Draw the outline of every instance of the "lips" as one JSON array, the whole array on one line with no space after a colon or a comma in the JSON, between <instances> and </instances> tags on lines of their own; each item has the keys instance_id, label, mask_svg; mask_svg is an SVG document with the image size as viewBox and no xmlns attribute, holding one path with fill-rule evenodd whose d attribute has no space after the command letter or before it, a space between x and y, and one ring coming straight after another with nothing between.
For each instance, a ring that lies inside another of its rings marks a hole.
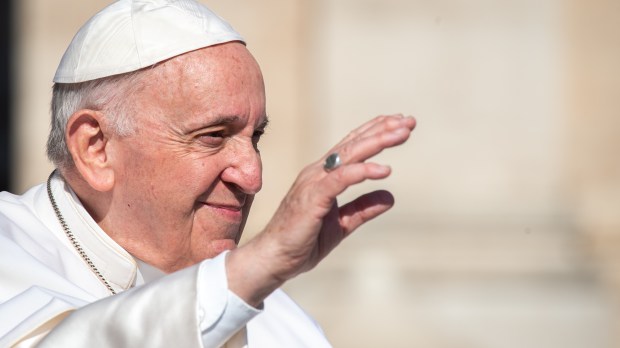
<instances>
[{"instance_id":1,"label":"lips","mask_svg":"<svg viewBox=\"0 0 620 348\"><path fill-rule=\"evenodd\" d=\"M239 223L243 217L243 204L236 203L212 202L202 202L203 206L207 208L219 216L228 220L234 221L235 223Z\"/></svg>"},{"instance_id":2,"label":"lips","mask_svg":"<svg viewBox=\"0 0 620 348\"><path fill-rule=\"evenodd\" d=\"M218 209L231 210L229 211L239 212L242 210L243 206L237 205L226 204L212 203L206 202L205 204L211 207Z\"/></svg>"}]
</instances>

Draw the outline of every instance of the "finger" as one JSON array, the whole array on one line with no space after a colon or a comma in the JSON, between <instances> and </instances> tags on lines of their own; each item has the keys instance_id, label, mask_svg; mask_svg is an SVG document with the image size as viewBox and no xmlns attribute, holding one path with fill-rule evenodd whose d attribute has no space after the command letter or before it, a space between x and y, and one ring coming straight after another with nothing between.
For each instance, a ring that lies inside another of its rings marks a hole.
<instances>
[{"instance_id":1,"label":"finger","mask_svg":"<svg viewBox=\"0 0 620 348\"><path fill-rule=\"evenodd\" d=\"M341 162L346 165L347 164L362 162L378 154L387 148L393 147L402 144L409 138L411 131L408 127L402 127L387 131L386 131L370 136L363 137L347 143L342 146L338 151Z\"/></svg>"},{"instance_id":2,"label":"finger","mask_svg":"<svg viewBox=\"0 0 620 348\"><path fill-rule=\"evenodd\" d=\"M384 122L389 119L396 118L403 118L402 114L395 115L381 115L374 118L366 122L359 127L353 130L344 138L343 138L341 142L345 142L348 141L371 128L377 124Z\"/></svg>"},{"instance_id":3,"label":"finger","mask_svg":"<svg viewBox=\"0 0 620 348\"><path fill-rule=\"evenodd\" d=\"M403 126L403 124L408 124L413 121L412 128L415 123L414 117L404 117L398 113L398 115L380 116L375 118L352 131L328 152L330 153L335 151L344 144L364 136L372 136L380 132L397 128Z\"/></svg>"},{"instance_id":4,"label":"finger","mask_svg":"<svg viewBox=\"0 0 620 348\"><path fill-rule=\"evenodd\" d=\"M389 131L399 128L403 127L413 129L415 126L415 120L412 116L405 117L401 115L394 115L392 116L383 116L380 118L380 122L376 122L355 133L355 136L348 140L351 140L362 137L373 136L382 132Z\"/></svg>"},{"instance_id":5,"label":"finger","mask_svg":"<svg viewBox=\"0 0 620 348\"><path fill-rule=\"evenodd\" d=\"M383 179L391 174L391 167L374 163L353 163L339 168L323 178L319 184L314 185L312 193L316 198L320 205L325 208L329 208L335 198L349 187L369 179L374 180Z\"/></svg>"},{"instance_id":6,"label":"finger","mask_svg":"<svg viewBox=\"0 0 620 348\"><path fill-rule=\"evenodd\" d=\"M370 220L380 215L390 209L394 203L394 198L390 192L383 190L379 190L363 195L348 203L340 207L339 211L340 217L340 223L345 237L347 236L360 226Z\"/></svg>"}]
</instances>

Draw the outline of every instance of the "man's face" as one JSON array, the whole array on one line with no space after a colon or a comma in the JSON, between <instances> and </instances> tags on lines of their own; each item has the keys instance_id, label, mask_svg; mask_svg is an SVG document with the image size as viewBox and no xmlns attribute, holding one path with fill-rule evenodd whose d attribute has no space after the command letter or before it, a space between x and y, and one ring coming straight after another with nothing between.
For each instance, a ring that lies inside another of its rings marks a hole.
<instances>
[{"instance_id":1,"label":"man's face","mask_svg":"<svg viewBox=\"0 0 620 348\"><path fill-rule=\"evenodd\" d=\"M115 168L115 182L110 219L104 229L113 236L117 230L129 238L119 241L133 255L151 262L168 271L181 268L235 247L240 238L254 195L261 189L261 159L257 146L267 122L263 81L258 66L245 47L239 43L228 43L191 52L158 65L148 73L154 76L134 96L132 114L136 128L135 134L127 137L113 137L109 144Z\"/></svg>"}]
</instances>

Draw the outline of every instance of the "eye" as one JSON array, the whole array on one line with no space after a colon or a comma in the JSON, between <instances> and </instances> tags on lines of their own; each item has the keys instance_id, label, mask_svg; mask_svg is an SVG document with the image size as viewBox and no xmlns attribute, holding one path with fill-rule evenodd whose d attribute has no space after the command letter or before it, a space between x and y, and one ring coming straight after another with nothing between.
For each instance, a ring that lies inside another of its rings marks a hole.
<instances>
[{"instance_id":1,"label":"eye","mask_svg":"<svg viewBox=\"0 0 620 348\"><path fill-rule=\"evenodd\" d=\"M197 136L198 140L204 144L210 146L218 146L222 144L224 140L225 136L225 135L224 131L215 131L211 132L203 133Z\"/></svg>"}]
</instances>

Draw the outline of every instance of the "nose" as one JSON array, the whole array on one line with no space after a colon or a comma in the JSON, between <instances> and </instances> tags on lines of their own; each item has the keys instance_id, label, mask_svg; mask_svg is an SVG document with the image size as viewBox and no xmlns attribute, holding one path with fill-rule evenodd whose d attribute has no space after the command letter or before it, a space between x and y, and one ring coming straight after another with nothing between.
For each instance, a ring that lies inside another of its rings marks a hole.
<instances>
[{"instance_id":1,"label":"nose","mask_svg":"<svg viewBox=\"0 0 620 348\"><path fill-rule=\"evenodd\" d=\"M249 142L239 141L223 155L228 156L229 165L222 173L221 177L223 181L236 186L244 193L252 195L258 193L262 187L262 163L260 155L251 140Z\"/></svg>"}]
</instances>

